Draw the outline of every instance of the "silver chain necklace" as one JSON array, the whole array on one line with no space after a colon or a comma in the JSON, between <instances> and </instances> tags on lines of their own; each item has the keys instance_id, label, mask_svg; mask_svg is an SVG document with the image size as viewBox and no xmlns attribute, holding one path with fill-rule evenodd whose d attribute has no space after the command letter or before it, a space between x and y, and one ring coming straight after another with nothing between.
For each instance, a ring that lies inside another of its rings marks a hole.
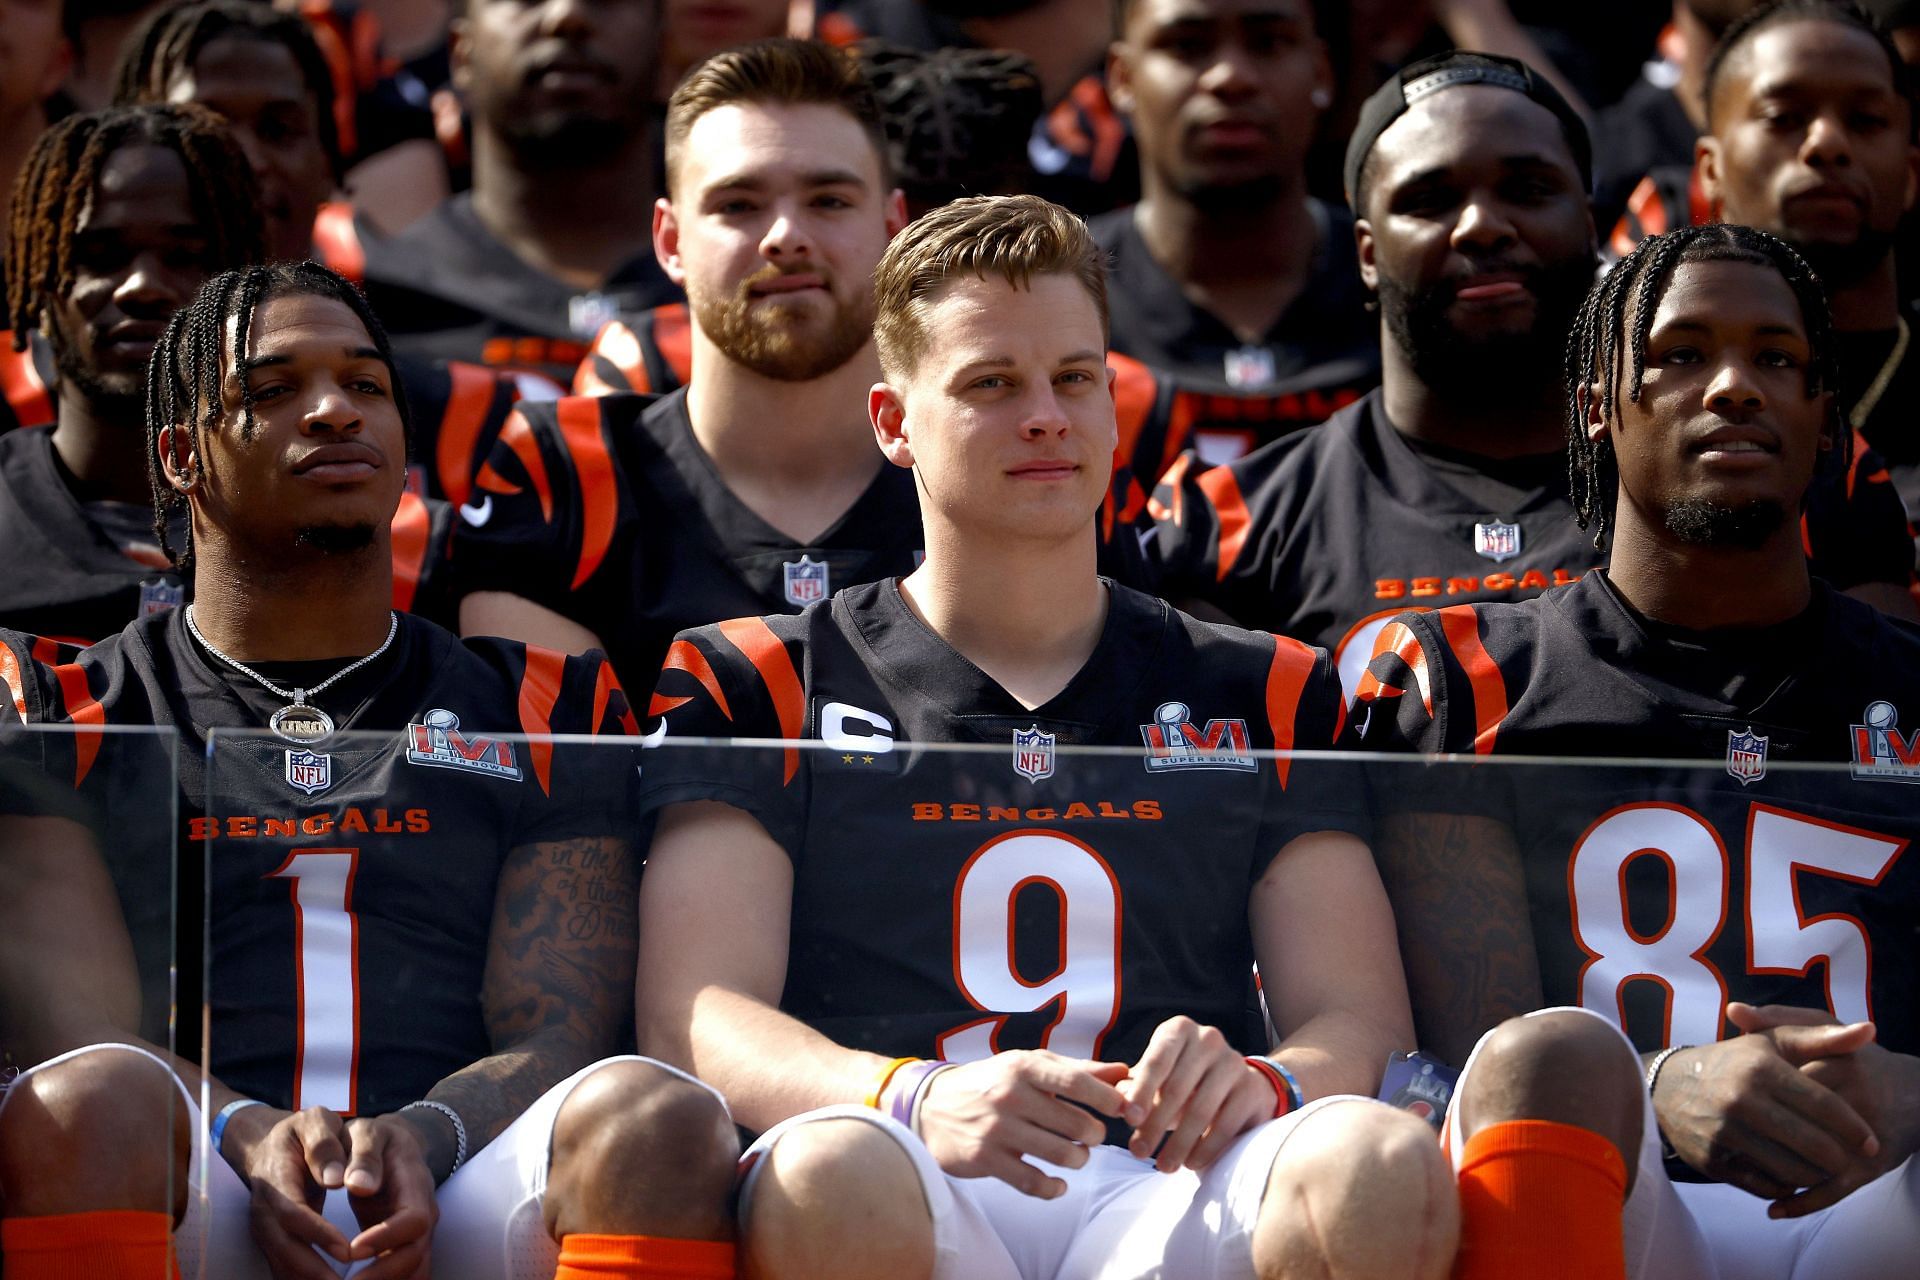
<instances>
[{"instance_id":1,"label":"silver chain necklace","mask_svg":"<svg viewBox=\"0 0 1920 1280\"><path fill-rule=\"evenodd\" d=\"M308 700L346 676L378 658L389 648L397 634L397 614L389 610L390 625L388 635L376 650L350 664L310 689L297 687L290 691L277 685L249 667L225 654L209 642L196 626L193 606L188 605L183 613L186 626L193 638L214 657L256 681L274 695L291 700L290 704L270 716L269 727L278 737L304 745L322 742L335 732L333 718Z\"/></svg>"}]
</instances>

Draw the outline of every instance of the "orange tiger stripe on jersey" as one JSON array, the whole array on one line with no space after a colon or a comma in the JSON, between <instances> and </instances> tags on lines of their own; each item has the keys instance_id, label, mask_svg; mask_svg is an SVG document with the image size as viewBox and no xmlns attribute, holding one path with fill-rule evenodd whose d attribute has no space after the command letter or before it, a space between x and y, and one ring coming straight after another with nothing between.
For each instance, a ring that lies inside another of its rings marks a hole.
<instances>
[{"instance_id":1,"label":"orange tiger stripe on jersey","mask_svg":"<svg viewBox=\"0 0 1920 1280\"><path fill-rule=\"evenodd\" d=\"M25 696L25 685L23 673L17 657L10 647L0 644L0 683L5 685L11 702L21 722L26 722L28 714Z\"/></svg>"},{"instance_id":2,"label":"orange tiger stripe on jersey","mask_svg":"<svg viewBox=\"0 0 1920 1280\"><path fill-rule=\"evenodd\" d=\"M685 303L668 303L653 310L653 339L664 361L682 386L690 383L692 343L690 314Z\"/></svg>"},{"instance_id":3,"label":"orange tiger stripe on jersey","mask_svg":"<svg viewBox=\"0 0 1920 1280\"><path fill-rule=\"evenodd\" d=\"M551 486L538 442L528 421L517 409L507 417L500 438L521 462L531 481L540 500L543 519L550 522L552 518L553 500ZM475 480L480 487L496 493L509 494L519 492L518 487L505 480L490 464L483 465Z\"/></svg>"},{"instance_id":4,"label":"orange tiger stripe on jersey","mask_svg":"<svg viewBox=\"0 0 1920 1280\"><path fill-rule=\"evenodd\" d=\"M1089 166L1092 179L1101 182L1108 180L1114 172L1128 132L1112 104L1102 79L1098 74L1089 74L1076 83L1070 93L1071 100L1078 106L1093 130L1093 144Z\"/></svg>"},{"instance_id":5,"label":"orange tiger stripe on jersey","mask_svg":"<svg viewBox=\"0 0 1920 1280\"><path fill-rule=\"evenodd\" d=\"M63 645L68 643L52 637L33 637L30 652L34 660L49 665L57 665L60 659ZM70 642L72 649L85 648L89 642L81 641Z\"/></svg>"},{"instance_id":6,"label":"orange tiger stripe on jersey","mask_svg":"<svg viewBox=\"0 0 1920 1280\"><path fill-rule=\"evenodd\" d=\"M1310 647L1283 637L1274 637L1275 646L1266 689L1266 709L1276 751L1289 751L1295 748L1294 727L1302 694L1315 665L1314 651ZM1288 782L1291 760L1277 756L1275 763L1277 776L1283 791Z\"/></svg>"},{"instance_id":7,"label":"orange tiger stripe on jersey","mask_svg":"<svg viewBox=\"0 0 1920 1280\"><path fill-rule=\"evenodd\" d=\"M764 620L759 618L742 618L720 623L718 629L753 664L769 692L778 715L782 738L797 739L802 729L804 706L803 687L788 652ZM799 754L797 748L785 749L783 785L790 784L797 771Z\"/></svg>"},{"instance_id":8,"label":"orange tiger stripe on jersey","mask_svg":"<svg viewBox=\"0 0 1920 1280\"><path fill-rule=\"evenodd\" d=\"M1425 710L1430 718L1432 714L1431 682L1425 652L1418 639L1404 623L1393 621L1384 626L1376 641L1374 655L1391 653L1398 657L1411 673L1419 690ZM1357 701L1371 701L1380 696L1398 696L1403 690L1380 681L1369 668L1364 674L1355 695Z\"/></svg>"},{"instance_id":9,"label":"orange tiger stripe on jersey","mask_svg":"<svg viewBox=\"0 0 1920 1280\"><path fill-rule=\"evenodd\" d=\"M85 726L74 737L76 757L75 786L81 785L95 762L101 744L102 730L106 723L106 712L91 693L84 668L76 664L65 664L54 667L54 673L61 689L68 719L76 726Z\"/></svg>"},{"instance_id":10,"label":"orange tiger stripe on jersey","mask_svg":"<svg viewBox=\"0 0 1920 1280\"><path fill-rule=\"evenodd\" d=\"M1198 474L1196 482L1215 510L1218 522L1217 580L1224 582L1244 548L1252 524L1251 517L1233 472L1225 467L1216 467Z\"/></svg>"},{"instance_id":11,"label":"orange tiger stripe on jersey","mask_svg":"<svg viewBox=\"0 0 1920 1280\"><path fill-rule=\"evenodd\" d=\"M52 423L55 415L49 391L34 365L31 348L18 352L12 351L10 330L0 331L0 395L11 408L19 426L37 426Z\"/></svg>"},{"instance_id":12,"label":"orange tiger stripe on jersey","mask_svg":"<svg viewBox=\"0 0 1920 1280\"><path fill-rule=\"evenodd\" d=\"M1484 755L1492 753L1499 726L1509 709L1503 678L1484 646L1479 635L1476 610L1470 604L1440 609L1437 614L1447 641L1460 661L1469 679L1476 716L1475 753Z\"/></svg>"},{"instance_id":13,"label":"orange tiger stripe on jersey","mask_svg":"<svg viewBox=\"0 0 1920 1280\"><path fill-rule=\"evenodd\" d=\"M1192 462L1191 456L1183 453L1167 469L1155 485L1156 494L1161 487L1167 489L1170 495L1170 504L1160 502L1157 496L1151 497L1147 504L1147 512L1156 520L1166 520L1178 525L1184 524L1183 482Z\"/></svg>"},{"instance_id":14,"label":"orange tiger stripe on jersey","mask_svg":"<svg viewBox=\"0 0 1920 1280\"><path fill-rule=\"evenodd\" d=\"M437 440L435 464L441 491L455 504L464 504L471 495L473 460L479 438L499 384L495 374L482 366L460 361L448 361L446 366L450 381L450 389Z\"/></svg>"},{"instance_id":15,"label":"orange tiger stripe on jersey","mask_svg":"<svg viewBox=\"0 0 1920 1280\"><path fill-rule=\"evenodd\" d=\"M569 396L555 402L559 430L571 456L580 485L582 509L582 546L571 588L580 588L602 564L611 543L616 521L618 492L610 453L601 430L599 404L594 398Z\"/></svg>"},{"instance_id":16,"label":"orange tiger stripe on jersey","mask_svg":"<svg viewBox=\"0 0 1920 1280\"><path fill-rule=\"evenodd\" d=\"M1116 464L1130 460L1139 435L1152 411L1158 395L1158 381L1147 366L1117 353L1109 353L1106 364L1115 375L1112 390L1118 433L1116 449Z\"/></svg>"},{"instance_id":17,"label":"orange tiger stripe on jersey","mask_svg":"<svg viewBox=\"0 0 1920 1280\"><path fill-rule=\"evenodd\" d=\"M617 319L607 322L596 336L585 359L577 368L572 390L575 395L602 395L625 391L644 393L652 390L646 372L644 358L638 337L626 323ZM597 360L607 362L625 378L627 385L623 388L610 383L599 374L595 366Z\"/></svg>"},{"instance_id":18,"label":"orange tiger stripe on jersey","mask_svg":"<svg viewBox=\"0 0 1920 1280\"><path fill-rule=\"evenodd\" d=\"M1814 553L1810 535L1810 529L1806 513L1803 510L1800 521L1801 540L1804 554L1811 558Z\"/></svg>"},{"instance_id":19,"label":"orange tiger stripe on jersey","mask_svg":"<svg viewBox=\"0 0 1920 1280\"><path fill-rule=\"evenodd\" d=\"M624 696L624 691L613 671L611 665L603 659L596 676L592 716L589 732L600 735L602 722L614 693L618 692ZM620 714L619 722L628 735L638 736L638 726L630 706Z\"/></svg>"},{"instance_id":20,"label":"orange tiger stripe on jersey","mask_svg":"<svg viewBox=\"0 0 1920 1280\"><path fill-rule=\"evenodd\" d=\"M721 685L704 653L690 641L677 640L671 645L663 664L663 673L668 670L682 670L696 678L728 721L733 718ZM648 710L649 717L656 717L692 700L691 696L673 697L654 692Z\"/></svg>"},{"instance_id":21,"label":"orange tiger stripe on jersey","mask_svg":"<svg viewBox=\"0 0 1920 1280\"><path fill-rule=\"evenodd\" d=\"M410 612L424 570L431 526L430 516L424 500L414 493L403 490L398 507L391 523L391 550L393 566L392 607L399 612Z\"/></svg>"},{"instance_id":22,"label":"orange tiger stripe on jersey","mask_svg":"<svg viewBox=\"0 0 1920 1280\"><path fill-rule=\"evenodd\" d=\"M353 222L353 208L349 202L331 201L322 204L316 216L311 239L317 258L327 266L356 285L364 284L366 262L365 251Z\"/></svg>"},{"instance_id":23,"label":"orange tiger stripe on jersey","mask_svg":"<svg viewBox=\"0 0 1920 1280\"><path fill-rule=\"evenodd\" d=\"M560 652L529 644L525 648L526 663L519 690L518 708L522 729L529 735L551 734L551 717L561 692L566 656ZM537 778L544 793L551 795L550 781L553 747L550 742L528 742L527 749Z\"/></svg>"}]
</instances>

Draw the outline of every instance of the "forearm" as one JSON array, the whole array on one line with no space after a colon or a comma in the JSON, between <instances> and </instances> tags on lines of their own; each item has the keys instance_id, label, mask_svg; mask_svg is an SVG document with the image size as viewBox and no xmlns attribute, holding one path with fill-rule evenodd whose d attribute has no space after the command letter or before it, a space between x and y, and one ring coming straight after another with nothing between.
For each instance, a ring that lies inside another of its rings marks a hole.
<instances>
[{"instance_id":1,"label":"forearm","mask_svg":"<svg viewBox=\"0 0 1920 1280\"><path fill-rule=\"evenodd\" d=\"M1332 1010L1309 1019L1288 1036L1272 1054L1295 1074L1305 1098L1310 1099L1337 1094L1357 1094L1370 1097L1376 1094L1389 1054L1413 1049L1408 1029L1389 1019L1374 1018L1348 1009Z\"/></svg>"},{"instance_id":2,"label":"forearm","mask_svg":"<svg viewBox=\"0 0 1920 1280\"><path fill-rule=\"evenodd\" d=\"M469 1157L489 1143L552 1087L605 1055L604 1046L589 1043L570 1028L549 1026L442 1079L427 1092L424 1099L451 1107L460 1117L465 1130ZM457 1134L450 1120L431 1108L410 1110L405 1117L415 1129L437 1183L451 1174L457 1152Z\"/></svg>"},{"instance_id":3,"label":"forearm","mask_svg":"<svg viewBox=\"0 0 1920 1280\"><path fill-rule=\"evenodd\" d=\"M1579 93L1514 17L1505 0L1447 0L1434 5L1435 17L1456 47L1515 58L1524 62L1550 82L1580 114L1591 117L1591 112Z\"/></svg>"},{"instance_id":4,"label":"forearm","mask_svg":"<svg viewBox=\"0 0 1920 1280\"><path fill-rule=\"evenodd\" d=\"M739 1124L759 1132L784 1119L823 1106L866 1101L891 1058L842 1046L754 996L710 986L693 997L685 1024L687 1031L676 1046L665 1037L651 1037L642 1043L646 1051L690 1070L722 1092Z\"/></svg>"}]
</instances>

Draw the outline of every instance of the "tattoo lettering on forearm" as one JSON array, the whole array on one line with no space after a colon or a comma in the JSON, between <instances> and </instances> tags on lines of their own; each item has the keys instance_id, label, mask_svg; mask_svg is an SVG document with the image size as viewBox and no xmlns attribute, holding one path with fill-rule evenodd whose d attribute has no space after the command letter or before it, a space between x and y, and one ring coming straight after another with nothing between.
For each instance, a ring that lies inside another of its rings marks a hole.
<instances>
[{"instance_id":1,"label":"tattoo lettering on forearm","mask_svg":"<svg viewBox=\"0 0 1920 1280\"><path fill-rule=\"evenodd\" d=\"M474 1150L501 1130L549 1088L579 1068L610 1053L630 1011L637 950L638 859L625 839L597 837L522 846L512 851L500 878L483 991L483 1006L495 1054L443 1080L429 1095L461 1112Z\"/></svg>"},{"instance_id":2,"label":"tattoo lettering on forearm","mask_svg":"<svg viewBox=\"0 0 1920 1280\"><path fill-rule=\"evenodd\" d=\"M1543 1002L1539 965L1529 919L1523 867L1510 830L1498 820L1472 816L1421 813L1384 817L1377 832L1377 859L1394 908L1420 1043L1459 1066L1481 1034L1507 1017L1539 1008Z\"/></svg>"}]
</instances>

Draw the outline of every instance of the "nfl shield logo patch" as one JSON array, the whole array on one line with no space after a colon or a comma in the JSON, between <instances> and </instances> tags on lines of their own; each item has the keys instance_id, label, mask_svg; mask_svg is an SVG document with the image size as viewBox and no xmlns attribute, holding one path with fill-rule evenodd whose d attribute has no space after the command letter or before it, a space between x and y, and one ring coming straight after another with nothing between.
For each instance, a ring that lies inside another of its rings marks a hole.
<instances>
[{"instance_id":1,"label":"nfl shield logo patch","mask_svg":"<svg viewBox=\"0 0 1920 1280\"><path fill-rule=\"evenodd\" d=\"M1489 521L1474 524L1474 549L1477 554L1497 562L1502 562L1517 556L1521 550L1521 528L1515 523Z\"/></svg>"},{"instance_id":2,"label":"nfl shield logo patch","mask_svg":"<svg viewBox=\"0 0 1920 1280\"><path fill-rule=\"evenodd\" d=\"M1026 731L1015 730L1013 734L1013 767L1016 773L1035 783L1053 774L1055 770L1055 751L1056 735L1038 730L1037 723Z\"/></svg>"},{"instance_id":3,"label":"nfl shield logo patch","mask_svg":"<svg viewBox=\"0 0 1920 1280\"><path fill-rule=\"evenodd\" d=\"M144 580L140 585L140 617L146 617L183 604L185 600L185 585L160 577Z\"/></svg>"},{"instance_id":4,"label":"nfl shield logo patch","mask_svg":"<svg viewBox=\"0 0 1920 1280\"><path fill-rule=\"evenodd\" d=\"M1745 732L1729 731L1729 737L1726 768L1729 774L1744 786L1765 777L1768 736L1754 735L1750 728Z\"/></svg>"},{"instance_id":5,"label":"nfl shield logo patch","mask_svg":"<svg viewBox=\"0 0 1920 1280\"><path fill-rule=\"evenodd\" d=\"M785 598L792 606L803 607L829 596L829 564L824 561L815 561L803 554L799 561L783 564Z\"/></svg>"},{"instance_id":6,"label":"nfl shield logo patch","mask_svg":"<svg viewBox=\"0 0 1920 1280\"><path fill-rule=\"evenodd\" d=\"M313 795L331 786L331 765L330 756L303 749L288 749L286 753L285 778L290 786L308 795Z\"/></svg>"},{"instance_id":7,"label":"nfl shield logo patch","mask_svg":"<svg viewBox=\"0 0 1920 1280\"><path fill-rule=\"evenodd\" d=\"M1275 363L1272 352L1264 347L1244 346L1224 354L1224 375L1229 386L1240 389L1262 386L1276 380Z\"/></svg>"}]
</instances>

